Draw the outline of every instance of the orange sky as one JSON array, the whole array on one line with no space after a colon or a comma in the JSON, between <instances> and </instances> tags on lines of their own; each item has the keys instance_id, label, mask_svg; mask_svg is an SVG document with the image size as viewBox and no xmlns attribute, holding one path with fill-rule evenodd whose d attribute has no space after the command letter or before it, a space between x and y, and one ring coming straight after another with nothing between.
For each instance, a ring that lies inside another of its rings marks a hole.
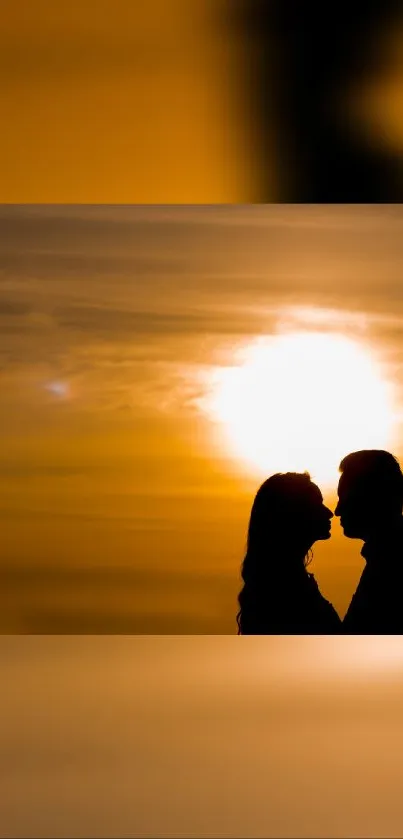
<instances>
[{"instance_id":1,"label":"orange sky","mask_svg":"<svg viewBox=\"0 0 403 839\"><path fill-rule=\"evenodd\" d=\"M56 4L49 0L6 0L2 5L2 24L0 38L0 60L2 128L0 140L1 177L0 196L1 202L189 202L254 200L254 163L250 154L250 136L245 128L239 71L241 52L235 29L225 28L225 51L222 47L223 25L227 12L226 3L213 0L153 0L144 4L129 0L104 0L94 6L93 0L72 0L67 4Z\"/></svg>"},{"instance_id":2,"label":"orange sky","mask_svg":"<svg viewBox=\"0 0 403 839\"><path fill-rule=\"evenodd\" d=\"M294 207L260 205L223 207L18 207L1 209L0 380L2 391L0 481L2 600L0 612L4 632L233 632L240 571L250 506L261 476L247 469L242 458L213 436L214 426L193 401L202 393L198 375L230 363L235 351L259 336L272 335L290 312L326 313L328 334L336 327L348 337L362 337L384 357L401 405L401 327L402 215L399 207ZM317 544L312 568L324 593L343 615L362 569L361 542L344 539L336 521L331 542ZM334 486L323 490L328 503L335 505ZM402 454L399 426L394 453Z\"/></svg>"},{"instance_id":3,"label":"orange sky","mask_svg":"<svg viewBox=\"0 0 403 839\"><path fill-rule=\"evenodd\" d=\"M3 682L9 688L0 694L1 788L0 814L3 835L8 837L99 836L185 836L316 837L401 837L403 824L402 781L403 732L401 711L403 695L403 648L401 636L319 638L275 636L266 638L192 637L0 637Z\"/></svg>"}]
</instances>

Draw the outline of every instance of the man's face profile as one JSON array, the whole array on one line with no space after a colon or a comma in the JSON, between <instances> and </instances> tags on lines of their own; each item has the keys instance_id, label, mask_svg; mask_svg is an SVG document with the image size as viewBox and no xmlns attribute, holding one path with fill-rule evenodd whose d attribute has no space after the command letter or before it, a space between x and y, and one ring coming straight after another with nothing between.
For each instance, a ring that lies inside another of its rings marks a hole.
<instances>
[{"instance_id":1,"label":"man's face profile","mask_svg":"<svg viewBox=\"0 0 403 839\"><path fill-rule=\"evenodd\" d=\"M336 507L335 514L340 517L340 522L345 535L351 538L356 538L365 539L372 514L371 511L371 495L362 481L351 480L344 473L339 480L338 489L338 502Z\"/></svg>"}]
</instances>

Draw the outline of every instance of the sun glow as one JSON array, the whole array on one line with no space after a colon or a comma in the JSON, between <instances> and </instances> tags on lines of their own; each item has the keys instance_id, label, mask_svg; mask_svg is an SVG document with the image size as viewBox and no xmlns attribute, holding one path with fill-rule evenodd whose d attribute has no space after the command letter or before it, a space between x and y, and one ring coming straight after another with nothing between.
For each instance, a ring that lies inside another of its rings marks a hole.
<instances>
[{"instance_id":1,"label":"sun glow","mask_svg":"<svg viewBox=\"0 0 403 839\"><path fill-rule=\"evenodd\" d=\"M216 368L210 375L207 394L198 404L219 427L221 440L232 454L247 464L256 473L265 475L278 471L308 471L320 484L329 486L337 482L338 465L342 457L350 451L365 448L387 448L391 445L394 422L393 392L391 384L384 378L381 366L369 347L343 335L308 331L275 335L257 341L240 351L233 366Z\"/></svg>"}]
</instances>

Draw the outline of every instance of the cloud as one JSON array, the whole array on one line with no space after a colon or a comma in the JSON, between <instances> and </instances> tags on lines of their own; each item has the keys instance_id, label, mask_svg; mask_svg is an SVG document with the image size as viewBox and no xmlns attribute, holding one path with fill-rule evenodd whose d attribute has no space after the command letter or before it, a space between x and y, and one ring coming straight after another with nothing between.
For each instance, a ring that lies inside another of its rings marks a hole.
<instances>
[{"instance_id":1,"label":"cloud","mask_svg":"<svg viewBox=\"0 0 403 839\"><path fill-rule=\"evenodd\" d=\"M19 300L0 296L0 317L5 317L9 316L13 317L27 314L31 311L32 305L28 302L23 302Z\"/></svg>"},{"instance_id":2,"label":"cloud","mask_svg":"<svg viewBox=\"0 0 403 839\"><path fill-rule=\"evenodd\" d=\"M57 478L85 475L101 472L105 472L105 464L94 464L82 463L79 465L57 464L52 464L46 463L38 464L30 462L19 463L5 463L0 461L0 479L5 478L11 478L24 476L27 480L31 477L59 477Z\"/></svg>"},{"instance_id":3,"label":"cloud","mask_svg":"<svg viewBox=\"0 0 403 839\"><path fill-rule=\"evenodd\" d=\"M161 610L140 614L136 611L130 612L115 612L106 610L101 612L95 612L88 608L79 609L69 608L64 610L46 609L37 610L29 609L23 612L18 621L19 632L33 634L106 634L110 635L147 634L220 634L219 622L208 616L189 614L184 616L170 613L166 614ZM4 629L1 631L15 631L11 622L9 630Z\"/></svg>"},{"instance_id":4,"label":"cloud","mask_svg":"<svg viewBox=\"0 0 403 839\"><path fill-rule=\"evenodd\" d=\"M149 300L165 288L178 303L180 295L198 294L211 300L240 294L245 299L257 293L270 299L274 293L342 297L347 302L358 294L364 298L374 293L393 295L401 299L401 235L402 213L398 211L339 208L336 214L331 208L311 209L265 207L245 208L118 208L47 208L14 212L1 209L0 252L4 283L13 275L17 280L23 276L52 281L52 287L43 286L54 300L68 292L62 280L77 281L82 285L78 292L94 302L97 294L126 299L127 304L135 308L140 287L143 295L146 278ZM69 293L74 296L78 293L70 284ZM100 279L105 281L101 289L97 286Z\"/></svg>"},{"instance_id":5,"label":"cloud","mask_svg":"<svg viewBox=\"0 0 403 839\"><path fill-rule=\"evenodd\" d=\"M109 410L120 414L152 409L170 400L169 394L180 394L171 401L176 411L184 391L178 376L179 367L214 364L251 336L275 332L292 309L310 308L327 312L326 328L342 329L349 334L364 334L383 345L396 360L401 342L403 238L401 234L403 213L400 207L296 207L274 206L70 206L0 207L0 263L2 267L0 305L0 359L4 359L1 383L20 410L24 400L52 411ZM72 395L56 407L44 390L47 381L67 381Z\"/></svg>"},{"instance_id":6,"label":"cloud","mask_svg":"<svg viewBox=\"0 0 403 839\"><path fill-rule=\"evenodd\" d=\"M221 632L226 628L226 602L233 588L232 575L192 572L181 572L177 570L112 567L65 567L58 565L31 565L0 565L0 579L4 601L1 613L1 631L47 634L61 633L72 634L82 633L129 634L197 634ZM233 601L236 607L236 595L234 591ZM86 605L81 607L84 597Z\"/></svg>"},{"instance_id":7,"label":"cloud","mask_svg":"<svg viewBox=\"0 0 403 839\"><path fill-rule=\"evenodd\" d=\"M238 334L249 334L261 330L262 326L255 312L251 314L236 307L232 308L218 303L216 310L207 308L202 305L198 309L188 310L178 300L178 309L182 308L186 311L174 311L166 313L155 311L130 311L119 309L90 306L73 306L59 307L54 310L54 315L61 327L95 333L99 336L121 338L130 336L153 335L175 335L204 333L217 335Z\"/></svg>"}]
</instances>

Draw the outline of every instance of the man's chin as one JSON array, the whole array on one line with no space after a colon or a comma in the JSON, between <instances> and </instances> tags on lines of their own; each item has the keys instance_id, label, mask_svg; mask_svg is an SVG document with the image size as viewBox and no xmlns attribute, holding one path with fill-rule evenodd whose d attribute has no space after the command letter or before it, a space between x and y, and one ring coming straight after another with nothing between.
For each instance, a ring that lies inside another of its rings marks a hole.
<instances>
[{"instance_id":1,"label":"man's chin","mask_svg":"<svg viewBox=\"0 0 403 839\"><path fill-rule=\"evenodd\" d=\"M358 532L354 528L347 525L342 525L343 532L345 537L350 538L359 539L363 539L364 537Z\"/></svg>"}]
</instances>

